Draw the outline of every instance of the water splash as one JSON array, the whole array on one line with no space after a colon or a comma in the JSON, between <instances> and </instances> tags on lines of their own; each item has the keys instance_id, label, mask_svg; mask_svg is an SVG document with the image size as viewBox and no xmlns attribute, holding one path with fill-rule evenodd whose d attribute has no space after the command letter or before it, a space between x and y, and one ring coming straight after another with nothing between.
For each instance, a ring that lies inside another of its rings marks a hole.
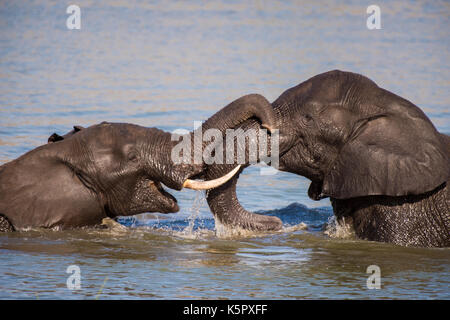
<instances>
[{"instance_id":1,"label":"water splash","mask_svg":"<svg viewBox=\"0 0 450 320\"><path fill-rule=\"evenodd\" d=\"M283 225L282 229L277 231L264 231L250 230L235 226L231 226L223 224L217 219L215 219L215 232L217 237L223 239L230 239L250 237L258 237L265 236L270 234L289 233L301 230L308 230L308 225L303 222L293 225Z\"/></svg>"},{"instance_id":2,"label":"water splash","mask_svg":"<svg viewBox=\"0 0 450 320\"><path fill-rule=\"evenodd\" d=\"M182 231L189 235L193 234L195 223L200 213L200 209L203 203L204 195L203 197L203 192L199 191L197 191L195 195L194 201L192 207L188 210L190 211L190 215L187 219L189 223L187 227Z\"/></svg>"},{"instance_id":3,"label":"water splash","mask_svg":"<svg viewBox=\"0 0 450 320\"><path fill-rule=\"evenodd\" d=\"M215 233L218 238L223 239L229 239L247 237L252 237L260 235L267 234L267 232L256 231L252 230L245 229L238 226L232 226L221 223L220 220L215 217L214 216L215 224Z\"/></svg>"},{"instance_id":4,"label":"water splash","mask_svg":"<svg viewBox=\"0 0 450 320\"><path fill-rule=\"evenodd\" d=\"M286 233L293 232L301 230L308 230L309 228L307 224L303 222L300 222L299 224L287 226L283 226L283 228L278 232L282 233Z\"/></svg>"},{"instance_id":5,"label":"water splash","mask_svg":"<svg viewBox=\"0 0 450 320\"><path fill-rule=\"evenodd\" d=\"M353 222L351 218L343 219L337 219L334 215L329 217L325 229L324 233L330 237L333 238L348 239L352 239L356 237L355 232L353 226Z\"/></svg>"},{"instance_id":6,"label":"water splash","mask_svg":"<svg viewBox=\"0 0 450 320\"><path fill-rule=\"evenodd\" d=\"M305 230L313 232L319 231L322 232L325 228L326 222L333 214L331 209L326 207L316 208L311 208L299 203L293 203L284 208L276 209L265 211L259 211L256 213L275 216L279 217L283 222L283 226L281 230L268 232L254 231L234 226L225 225L212 217L200 217L201 210L205 204L205 198L201 191L197 192L187 218L182 219L178 216L170 217L161 219L161 216L157 214L152 214L146 219L142 219L134 217L120 217L119 222L129 227L136 228L142 227L148 230L148 228L176 237L187 239L208 239L215 238L229 239L251 237L260 237L272 234L287 233Z\"/></svg>"},{"instance_id":7,"label":"water splash","mask_svg":"<svg viewBox=\"0 0 450 320\"><path fill-rule=\"evenodd\" d=\"M185 228L180 231L173 230L172 233L175 236L180 237L186 239L205 239L214 236L213 231L207 228L204 223L204 219L199 219L200 211L205 202L204 192L200 191L197 191L192 206L189 210L190 214L186 220L188 224Z\"/></svg>"},{"instance_id":8,"label":"water splash","mask_svg":"<svg viewBox=\"0 0 450 320\"><path fill-rule=\"evenodd\" d=\"M236 238L262 236L270 234L285 233L293 232L302 230L317 231L323 231L325 223L329 217L333 215L332 209L328 207L309 208L303 204L295 202L283 208L267 210L268 211L258 211L255 213L275 216L281 219L283 223L282 229L278 231L274 231L270 232L254 231L234 226L224 225L217 219L215 219L215 226L216 236L219 238Z\"/></svg>"},{"instance_id":9,"label":"water splash","mask_svg":"<svg viewBox=\"0 0 450 320\"><path fill-rule=\"evenodd\" d=\"M102 221L101 225L108 229L111 233L118 234L120 234L128 232L128 228L125 226L114 220L110 218L103 218Z\"/></svg>"}]
</instances>

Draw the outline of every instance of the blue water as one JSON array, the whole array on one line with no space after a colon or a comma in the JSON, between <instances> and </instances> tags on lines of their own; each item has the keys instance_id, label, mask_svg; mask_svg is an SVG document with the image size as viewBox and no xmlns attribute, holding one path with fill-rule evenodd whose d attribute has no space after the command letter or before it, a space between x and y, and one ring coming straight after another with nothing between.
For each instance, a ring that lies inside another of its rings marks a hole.
<instances>
[{"instance_id":1,"label":"blue water","mask_svg":"<svg viewBox=\"0 0 450 320\"><path fill-rule=\"evenodd\" d=\"M192 130L195 121L204 120L233 100L247 93L261 93L272 102L285 90L321 72L338 69L364 74L381 86L411 101L422 108L441 132L450 133L450 73L450 5L444 1L410 3L406 1L380 1L382 30L367 30L367 4L357 1L336 2L328 4L311 1L151 1L119 1L75 1L81 7L81 30L67 30L66 2L26 1L0 1L0 163L7 162L44 143L53 132L66 133L76 124L87 126L103 121L128 122L170 131L181 128ZM260 166L248 168L241 176L238 186L239 199L246 209L280 217L285 225L282 232L221 240L215 234L215 225L202 193L169 191L178 199L181 209L176 215L146 214L120 219L126 230L29 231L0 236L0 298L46 299L173 298L297 299L302 298L399 298L450 299L450 250L405 248L379 243L331 237L324 232L332 213L329 200L315 202L307 197L308 180L292 174L259 175ZM369 291L366 286L368 265L378 265L381 270L382 289ZM67 268L77 264L81 271L81 289L73 291L66 288Z\"/></svg>"}]
</instances>

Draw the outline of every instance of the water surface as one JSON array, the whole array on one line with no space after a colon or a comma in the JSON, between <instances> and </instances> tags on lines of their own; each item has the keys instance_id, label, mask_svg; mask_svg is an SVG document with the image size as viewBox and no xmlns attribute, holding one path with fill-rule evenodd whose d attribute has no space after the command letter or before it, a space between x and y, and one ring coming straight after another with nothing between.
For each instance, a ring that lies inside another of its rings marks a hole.
<instances>
[{"instance_id":1,"label":"water surface","mask_svg":"<svg viewBox=\"0 0 450 320\"><path fill-rule=\"evenodd\" d=\"M247 93L260 93L272 101L285 90L319 73L334 69L347 70L364 74L386 89L406 98L422 108L441 132L450 133L450 55L450 4L443 1L416 2L380 1L382 30L366 29L366 5L357 0L328 4L311 1L170 1L77 1L82 13L82 30L67 30L65 1L0 1L0 164L9 161L45 142L53 132L66 133L75 124L87 126L103 121L129 122L171 131L180 128L192 129L194 121L204 120L233 100ZM307 197L308 180L285 172L261 177L258 166L245 170L238 183L239 199L247 209L278 216L284 221L284 232L231 239L219 239L214 233L214 222L202 195L192 191L172 192L179 201L181 212L169 215L147 214L121 220L128 230L32 231L0 235L0 298L46 299L175 298L295 299L302 298L399 298L450 299L450 250L406 248L381 243L329 237L323 231L332 213L329 200L314 202ZM68 290L66 268L77 264L81 270L81 291ZM368 265L378 265L381 270L381 290L369 290L366 286Z\"/></svg>"}]
</instances>

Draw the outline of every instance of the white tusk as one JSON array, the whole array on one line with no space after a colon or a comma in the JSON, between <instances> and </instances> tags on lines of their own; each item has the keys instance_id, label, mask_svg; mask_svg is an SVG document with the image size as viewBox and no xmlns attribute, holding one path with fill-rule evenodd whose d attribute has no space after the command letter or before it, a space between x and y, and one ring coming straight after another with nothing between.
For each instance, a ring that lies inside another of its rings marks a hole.
<instances>
[{"instance_id":1,"label":"white tusk","mask_svg":"<svg viewBox=\"0 0 450 320\"><path fill-rule=\"evenodd\" d=\"M240 168L241 165L239 165L236 167L231 171L227 174L219 178L213 180L205 181L197 181L188 179L184 182L183 187L186 188L197 190L206 190L215 188L225 183L229 180L237 173Z\"/></svg>"}]
</instances>

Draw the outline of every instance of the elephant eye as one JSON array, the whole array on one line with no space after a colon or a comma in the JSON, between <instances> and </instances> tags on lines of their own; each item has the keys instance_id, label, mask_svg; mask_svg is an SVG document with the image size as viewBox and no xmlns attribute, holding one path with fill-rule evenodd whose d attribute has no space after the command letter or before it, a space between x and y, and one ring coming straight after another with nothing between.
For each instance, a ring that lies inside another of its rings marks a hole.
<instances>
[{"instance_id":1,"label":"elephant eye","mask_svg":"<svg viewBox=\"0 0 450 320\"><path fill-rule=\"evenodd\" d=\"M128 159L129 161L133 161L133 162L137 161L137 154L134 152L130 152L128 155Z\"/></svg>"}]
</instances>

